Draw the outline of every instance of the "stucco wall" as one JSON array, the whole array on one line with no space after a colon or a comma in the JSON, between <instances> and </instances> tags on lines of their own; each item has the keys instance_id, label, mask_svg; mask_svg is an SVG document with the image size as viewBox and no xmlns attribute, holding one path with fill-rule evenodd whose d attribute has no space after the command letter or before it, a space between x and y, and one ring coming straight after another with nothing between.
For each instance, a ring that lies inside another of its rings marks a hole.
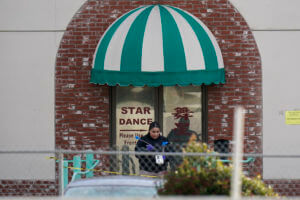
<instances>
[{"instance_id":1,"label":"stucco wall","mask_svg":"<svg viewBox=\"0 0 300 200\"><path fill-rule=\"evenodd\" d=\"M1 96L0 101L0 123L1 131L0 150L54 150L54 82L55 60L59 43L65 29L71 18L85 0L28 0L24 1L14 0L1 0L0 5L0 89ZM1 155L0 174L0 179L54 179L54 162L46 159L46 155L26 155Z\"/></svg>"},{"instance_id":2,"label":"stucco wall","mask_svg":"<svg viewBox=\"0 0 300 200\"><path fill-rule=\"evenodd\" d=\"M300 110L300 95L298 87L300 68L299 48L300 42L300 26L299 22L300 18L300 13L298 9L300 6L300 1L296 0L288 0L284 1L278 0L230 0L245 18L253 32L260 51L262 61L263 83L263 150L264 154L284 154L299 155L300 151L300 125L285 125L285 111L296 110ZM293 179L300 179L300 174L298 167L300 164L300 159L294 158L280 158L264 158L264 178L269 179L278 179L282 178Z\"/></svg>"},{"instance_id":3,"label":"stucco wall","mask_svg":"<svg viewBox=\"0 0 300 200\"><path fill-rule=\"evenodd\" d=\"M60 40L69 22L75 13L86 0L1 0L0 5L0 89L1 96L0 101L0 122L1 132L0 149L34 149L38 150L45 149L54 149L54 76L55 58ZM283 112L287 110L300 109L299 100L299 94L297 88L297 75L299 71L299 57L297 53L299 49L300 23L299 25L300 15L298 11L300 4L299 0L230 0L243 16L254 34L260 53L262 61L263 85L263 153L299 153L300 149L299 125L285 125ZM284 167L280 167L276 159L264 160L264 178L300 178L300 174L297 170L298 161L284 160ZM13 174L15 178L30 178L22 172L18 173L15 167L5 171L2 167L0 180ZM53 179L52 167L45 167L45 171L30 175L40 178ZM29 167L30 159L25 159L23 165ZM17 161L10 166L18 166Z\"/></svg>"}]
</instances>

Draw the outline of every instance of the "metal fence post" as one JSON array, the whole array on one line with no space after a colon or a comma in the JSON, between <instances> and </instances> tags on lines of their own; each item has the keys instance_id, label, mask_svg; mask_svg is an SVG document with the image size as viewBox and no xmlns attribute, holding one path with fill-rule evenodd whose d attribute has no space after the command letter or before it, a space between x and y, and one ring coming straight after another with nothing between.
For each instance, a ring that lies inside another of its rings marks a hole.
<instances>
[{"instance_id":1,"label":"metal fence post","mask_svg":"<svg viewBox=\"0 0 300 200\"><path fill-rule=\"evenodd\" d=\"M63 196L64 190L64 162L63 153L59 153L58 160L59 158L58 174L59 178L58 176L59 180L59 196Z\"/></svg>"},{"instance_id":2,"label":"metal fence post","mask_svg":"<svg viewBox=\"0 0 300 200\"><path fill-rule=\"evenodd\" d=\"M86 166L87 170L91 169L94 164L95 160L94 159L94 154L90 153L87 153L86 156ZM94 176L92 169L91 172L90 170L87 174L86 172L86 177L89 178Z\"/></svg>"},{"instance_id":3,"label":"metal fence post","mask_svg":"<svg viewBox=\"0 0 300 200\"><path fill-rule=\"evenodd\" d=\"M240 106L235 108L234 119L234 142L233 169L231 183L231 196L233 200L237 200L241 199L241 180L242 168L241 164L243 152L243 143L244 123L244 109Z\"/></svg>"}]
</instances>

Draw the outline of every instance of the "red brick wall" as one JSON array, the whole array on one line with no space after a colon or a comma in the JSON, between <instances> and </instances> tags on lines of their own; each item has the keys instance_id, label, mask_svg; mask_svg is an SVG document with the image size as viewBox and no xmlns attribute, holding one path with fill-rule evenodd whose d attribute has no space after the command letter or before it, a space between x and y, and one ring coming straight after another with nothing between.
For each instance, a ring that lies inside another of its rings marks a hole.
<instances>
[{"instance_id":1,"label":"red brick wall","mask_svg":"<svg viewBox=\"0 0 300 200\"><path fill-rule=\"evenodd\" d=\"M97 44L103 33L113 21L124 13L141 5L161 3L159 4L167 4L181 8L195 15L205 23L215 36L220 46L223 55L226 73L226 84L208 86L208 138L210 143L216 139L232 139L233 125L233 108L237 105L242 105L246 108L245 135L245 152L262 153L261 139L262 135L262 94L261 61L257 46L251 32L244 19L228 0L196 0L174 1L150 1L146 0L136 1L126 0L122 1L110 0L88 0L74 16L61 40L56 59L55 90L55 133L56 149L98 149L110 146L110 106L109 87L96 85L89 83L93 57ZM262 172L262 161L258 158L254 164L255 168L250 170L251 176ZM27 191L26 192L43 195L45 190ZM43 182L32 182L38 188L43 186Z\"/></svg>"},{"instance_id":2,"label":"red brick wall","mask_svg":"<svg viewBox=\"0 0 300 200\"><path fill-rule=\"evenodd\" d=\"M281 180L275 179L277 180L265 180L265 183L271 185L274 190L275 191L281 195L284 196L300 196L300 180L289 180L285 179Z\"/></svg>"},{"instance_id":3,"label":"red brick wall","mask_svg":"<svg viewBox=\"0 0 300 200\"><path fill-rule=\"evenodd\" d=\"M103 33L114 20L126 12L141 5L159 3L155 1L98 1L92 0L87 2L73 18L64 35L58 53L56 67L56 147L66 149L98 149L109 144L110 138L109 125L109 88L105 86L94 85L89 83L90 73L92 66L93 55L96 47ZM158 1L162 4L167 4L181 8L193 14L202 20L214 34L220 46L223 56L226 73L226 84L208 86L208 139L210 143L217 139L232 139L233 125L233 108L237 105L242 105L246 108L245 135L245 152L262 153L261 136L262 109L261 76L261 63L258 49L252 34L246 22L236 9L226 0L204 0L190 1ZM254 165L244 167L251 175L262 174L262 159L256 159Z\"/></svg>"},{"instance_id":4,"label":"red brick wall","mask_svg":"<svg viewBox=\"0 0 300 200\"><path fill-rule=\"evenodd\" d=\"M97 44L103 33L114 20L126 12L141 5L159 3L156 1L101 1L89 0L74 16L63 37L58 52L56 66L56 147L67 149L95 149L109 144L109 88L105 86L94 85L89 82L93 56ZM233 125L233 108L237 105L242 105L247 109L245 130L246 141L252 148L246 148L246 152L261 152L261 120L262 104L261 81L261 65L260 56L254 38L247 24L237 10L226 0L204 0L190 1L158 1L162 4L167 4L181 8L188 11L201 19L215 35L222 51L226 72L226 84L208 86L208 135L209 141L222 138L231 140Z\"/></svg>"},{"instance_id":5,"label":"red brick wall","mask_svg":"<svg viewBox=\"0 0 300 200\"><path fill-rule=\"evenodd\" d=\"M49 196L58 195L58 189L57 185L54 181L40 180L0 180L0 196Z\"/></svg>"}]
</instances>

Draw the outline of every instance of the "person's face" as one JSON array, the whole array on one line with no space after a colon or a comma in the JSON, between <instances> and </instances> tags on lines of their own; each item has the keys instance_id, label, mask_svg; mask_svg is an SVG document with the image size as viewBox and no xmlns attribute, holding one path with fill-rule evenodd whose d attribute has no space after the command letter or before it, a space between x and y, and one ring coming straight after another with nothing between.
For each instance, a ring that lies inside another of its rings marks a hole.
<instances>
[{"instance_id":1,"label":"person's face","mask_svg":"<svg viewBox=\"0 0 300 200\"><path fill-rule=\"evenodd\" d=\"M158 138L160 133L160 129L156 127L153 128L149 131L150 133L151 138L156 139Z\"/></svg>"}]
</instances>

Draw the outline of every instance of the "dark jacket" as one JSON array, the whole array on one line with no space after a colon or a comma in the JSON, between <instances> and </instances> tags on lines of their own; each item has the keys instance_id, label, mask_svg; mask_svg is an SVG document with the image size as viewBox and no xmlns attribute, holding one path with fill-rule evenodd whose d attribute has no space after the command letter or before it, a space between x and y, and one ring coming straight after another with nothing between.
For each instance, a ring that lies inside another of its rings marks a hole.
<instances>
[{"instance_id":1,"label":"dark jacket","mask_svg":"<svg viewBox=\"0 0 300 200\"><path fill-rule=\"evenodd\" d=\"M147 150L147 147L148 143L154 146L154 150L150 151L153 152L159 152L168 151L167 148L168 145L164 147L162 145L163 142L168 142L167 138L160 136L156 139L151 138L150 134L148 132L148 134L142 137L137 143L135 149L135 151L142 151L151 152ZM167 170L167 165L168 159L164 159L164 164L158 165L160 164L156 164L155 157L154 155L136 155L139 161L140 170L148 171L149 172L153 172L157 173L158 172Z\"/></svg>"}]
</instances>

